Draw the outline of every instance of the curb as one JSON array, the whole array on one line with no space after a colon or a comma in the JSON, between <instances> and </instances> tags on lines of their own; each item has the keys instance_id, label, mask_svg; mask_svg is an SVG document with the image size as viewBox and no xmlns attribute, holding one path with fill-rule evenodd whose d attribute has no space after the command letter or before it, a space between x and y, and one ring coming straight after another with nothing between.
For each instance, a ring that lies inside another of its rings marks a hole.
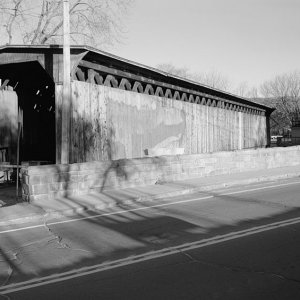
<instances>
[{"instance_id":1,"label":"curb","mask_svg":"<svg viewBox=\"0 0 300 300\"><path fill-rule=\"evenodd\" d=\"M139 197L131 202L143 202L147 201L151 202L151 200L157 200L163 198L173 197L183 195L199 192L204 192L209 190L229 187L242 185L245 184L249 184L259 182L266 182L276 180L300 177L300 172L295 172L293 173L286 174L267 176L263 176L256 178L252 178L241 180L237 180L224 183L220 183L212 184L200 187L191 188L183 189L179 191L170 192L164 193L154 196L149 196Z\"/></svg>"},{"instance_id":2,"label":"curb","mask_svg":"<svg viewBox=\"0 0 300 300\"><path fill-rule=\"evenodd\" d=\"M295 172L291 173L278 175L264 176L256 178L252 178L241 180L236 180L228 182L222 183L210 184L198 187L190 188L184 188L181 190L169 192L158 194L154 196L140 196L133 199L123 201L123 205L124 204L129 206L136 203L151 202L156 200L190 194L198 192L204 192L209 190L223 188L248 184L259 182L266 182L276 180L300 177L300 172ZM24 217L6 220L0 222L0 226L5 226L28 223L28 222L46 220L44 219L51 218L68 217L83 213L83 212L90 211L103 210L116 207L117 205L113 203L109 204L102 203L98 205L83 206L71 209L69 208L64 210L58 211L47 211L43 214L37 214L25 215Z\"/></svg>"}]
</instances>

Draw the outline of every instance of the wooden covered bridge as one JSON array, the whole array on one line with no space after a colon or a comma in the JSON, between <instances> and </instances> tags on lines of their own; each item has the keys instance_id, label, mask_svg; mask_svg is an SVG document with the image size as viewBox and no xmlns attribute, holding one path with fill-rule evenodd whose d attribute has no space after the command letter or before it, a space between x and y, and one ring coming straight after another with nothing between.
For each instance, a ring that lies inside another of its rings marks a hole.
<instances>
[{"instance_id":1,"label":"wooden covered bridge","mask_svg":"<svg viewBox=\"0 0 300 300\"><path fill-rule=\"evenodd\" d=\"M84 46L71 46L71 65L72 91L70 117L69 146L70 163L131 158L160 155L207 153L268 146L270 142L269 127L269 118L273 109L246 99L139 64L96 49ZM19 109L23 114L23 132L21 136L21 161L44 161L50 164L60 163L62 144L61 138L62 126L61 116L63 63L62 47L57 45L44 45L40 46L4 46L0 48L0 77L3 89L16 91L18 101L13 114L10 109L10 118L16 122ZM0 138L0 147L10 147L11 160L15 160L16 123L9 132L10 138ZM0 96L0 109L3 113L9 102L2 100L6 96ZM0 132L8 132L2 121Z\"/></svg>"}]
</instances>

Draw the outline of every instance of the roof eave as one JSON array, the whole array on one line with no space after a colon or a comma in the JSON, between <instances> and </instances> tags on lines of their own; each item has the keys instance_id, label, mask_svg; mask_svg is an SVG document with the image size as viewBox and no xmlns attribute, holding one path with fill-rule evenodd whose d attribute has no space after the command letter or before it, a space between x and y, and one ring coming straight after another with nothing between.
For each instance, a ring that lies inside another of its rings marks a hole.
<instances>
[{"instance_id":1,"label":"roof eave","mask_svg":"<svg viewBox=\"0 0 300 300\"><path fill-rule=\"evenodd\" d=\"M233 94L216 88L211 87L206 85L189 79L174 75L158 69L139 63L120 57L111 53L100 50L90 46L84 45L71 45L71 50L74 49L91 52L102 55L136 67L144 69L158 74L163 76L167 78L175 79L189 84L207 89L210 91L215 92L228 97L242 104L251 105L255 105L255 106L267 111L271 114L275 109L275 108L270 107ZM16 45L6 45L0 46L0 51L11 48L14 49L63 49L63 45L59 44L35 45L20 45L14 44Z\"/></svg>"}]
</instances>

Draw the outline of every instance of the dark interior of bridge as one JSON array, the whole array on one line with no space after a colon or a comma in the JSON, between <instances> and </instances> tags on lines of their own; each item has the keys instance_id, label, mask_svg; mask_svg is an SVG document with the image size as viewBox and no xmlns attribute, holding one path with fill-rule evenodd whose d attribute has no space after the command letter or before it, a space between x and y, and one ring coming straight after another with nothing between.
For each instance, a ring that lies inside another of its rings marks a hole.
<instances>
[{"instance_id":1,"label":"dark interior of bridge","mask_svg":"<svg viewBox=\"0 0 300 300\"><path fill-rule=\"evenodd\" d=\"M2 81L9 79L8 85L12 87L16 92L18 96L18 104L20 109L23 113L23 129L20 140L20 161L39 161L51 163L55 163L55 88L53 80L38 62L24 62L20 63L6 64L0 66L0 77Z\"/></svg>"}]
</instances>

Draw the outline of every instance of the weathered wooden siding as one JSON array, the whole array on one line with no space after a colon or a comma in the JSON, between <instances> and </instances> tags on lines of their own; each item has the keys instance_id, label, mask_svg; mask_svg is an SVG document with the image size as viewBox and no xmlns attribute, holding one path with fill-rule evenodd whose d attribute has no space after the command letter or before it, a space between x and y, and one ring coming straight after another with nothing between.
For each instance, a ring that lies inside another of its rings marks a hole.
<instances>
[{"instance_id":1,"label":"weathered wooden siding","mask_svg":"<svg viewBox=\"0 0 300 300\"><path fill-rule=\"evenodd\" d=\"M16 162L17 133L18 111L18 101L16 93L11 91L0 91L0 147L8 147L9 153L9 160L12 164Z\"/></svg>"},{"instance_id":2,"label":"weathered wooden siding","mask_svg":"<svg viewBox=\"0 0 300 300\"><path fill-rule=\"evenodd\" d=\"M143 157L149 154L176 154L179 150L186 154L204 153L258 147L264 147L267 143L265 116L258 115L222 108L192 103L143 94L83 82L73 81L72 86L72 109L70 141L70 152L71 162L82 162L100 160ZM57 85L57 112L59 124L59 102L61 98L61 86Z\"/></svg>"}]
</instances>

